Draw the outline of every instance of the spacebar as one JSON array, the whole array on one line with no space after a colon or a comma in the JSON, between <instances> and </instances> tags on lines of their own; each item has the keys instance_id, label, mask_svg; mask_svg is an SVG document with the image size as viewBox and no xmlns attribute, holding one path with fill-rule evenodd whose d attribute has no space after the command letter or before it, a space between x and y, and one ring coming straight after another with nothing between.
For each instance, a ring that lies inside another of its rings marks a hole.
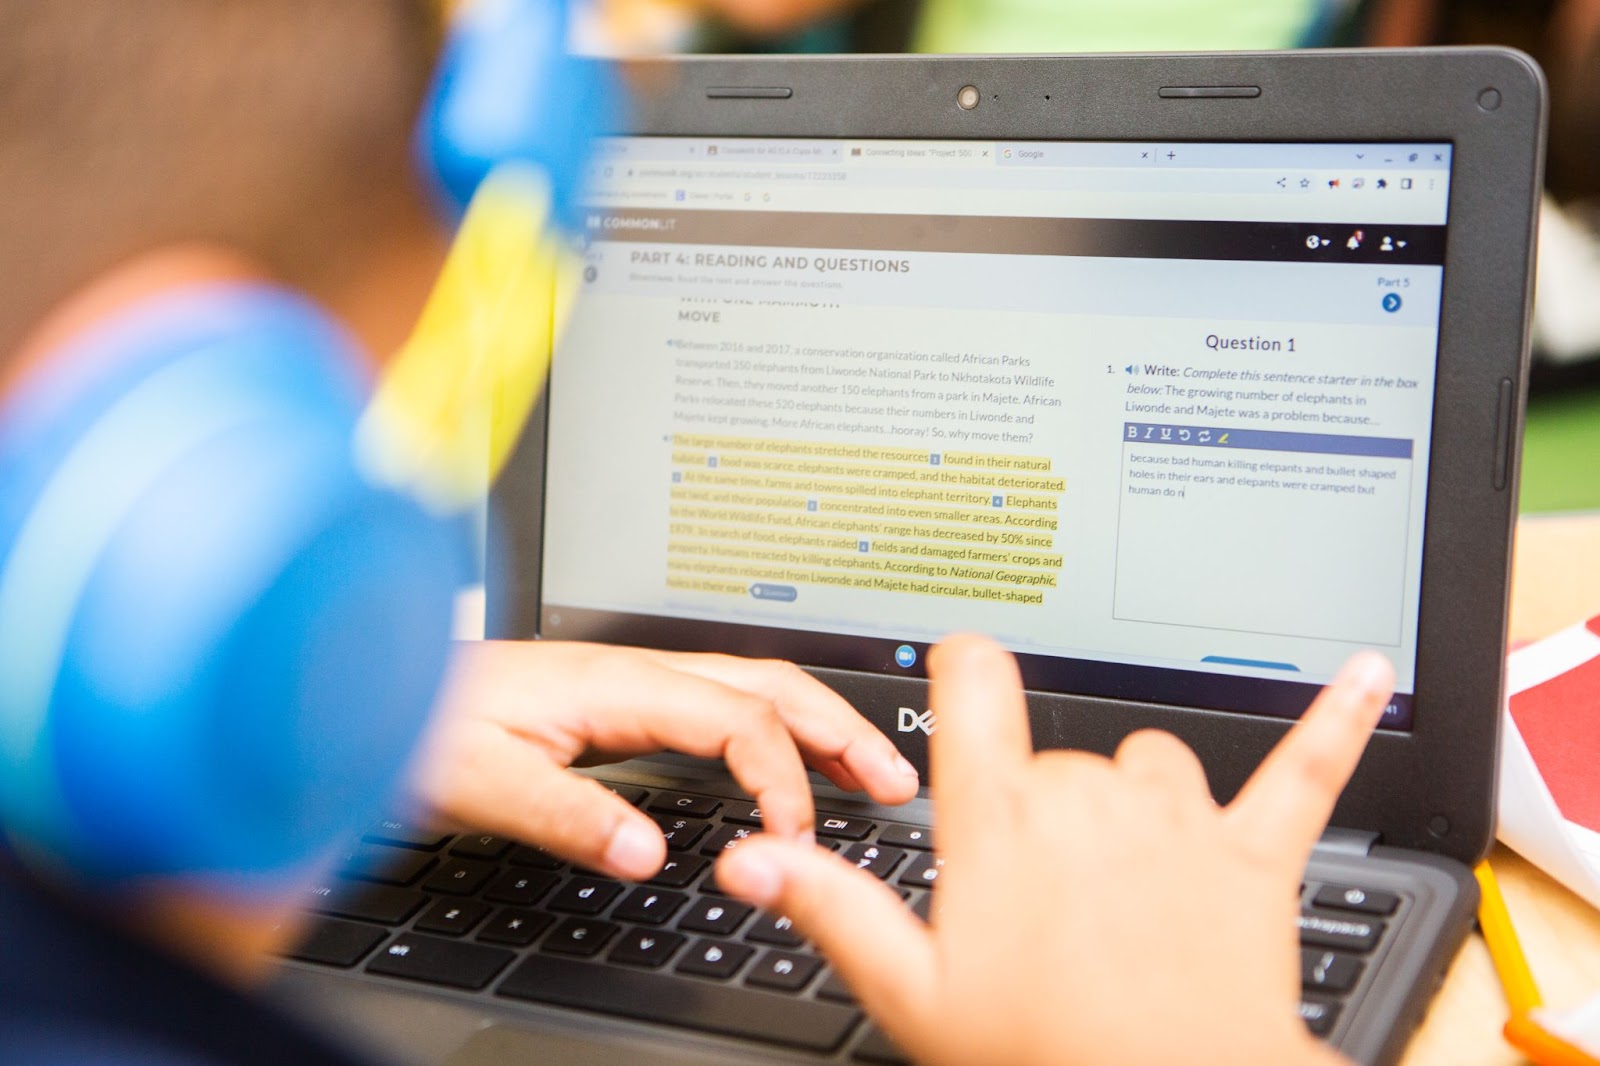
<instances>
[{"instance_id":1,"label":"spacebar","mask_svg":"<svg viewBox=\"0 0 1600 1066\"><path fill-rule=\"evenodd\" d=\"M834 1050L860 1019L859 1011L836 1005L718 985L695 979L663 976L534 955L513 970L497 989L500 995L718 1033L786 1044L823 1052Z\"/></svg>"}]
</instances>

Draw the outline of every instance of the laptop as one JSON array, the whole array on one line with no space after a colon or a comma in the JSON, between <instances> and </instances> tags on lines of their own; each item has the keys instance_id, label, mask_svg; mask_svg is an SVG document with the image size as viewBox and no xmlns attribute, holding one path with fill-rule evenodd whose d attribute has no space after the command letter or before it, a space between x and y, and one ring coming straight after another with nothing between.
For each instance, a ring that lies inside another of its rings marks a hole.
<instances>
[{"instance_id":1,"label":"laptop","mask_svg":"<svg viewBox=\"0 0 1600 1066\"><path fill-rule=\"evenodd\" d=\"M1168 729L1200 754L1217 797L1227 801L1349 653L1375 646L1395 663L1399 687L1305 874L1301 925L1304 1022L1358 1063L1396 1062L1474 918L1472 865L1491 847L1506 614L1545 105L1540 71L1518 52L1473 50L1037 57L682 58L632 64L639 106L595 158L577 303L555 353L549 388L492 500L486 587L491 636L587 640L790 658L839 691L927 771L926 651L952 629L987 631L1019 657L1037 745L1109 752L1135 728ZM512 842L389 821L369 832L362 861L312 896L318 924L279 975L284 997L362 1030L399 1055L427 1062L896 1062L900 1055L782 915L754 914L715 892L709 862L759 820L720 767L668 755L591 771L657 817L671 838L670 869L648 886L607 883ZM927 913L937 876L928 799L884 810L817 782L821 836Z\"/></svg>"}]
</instances>

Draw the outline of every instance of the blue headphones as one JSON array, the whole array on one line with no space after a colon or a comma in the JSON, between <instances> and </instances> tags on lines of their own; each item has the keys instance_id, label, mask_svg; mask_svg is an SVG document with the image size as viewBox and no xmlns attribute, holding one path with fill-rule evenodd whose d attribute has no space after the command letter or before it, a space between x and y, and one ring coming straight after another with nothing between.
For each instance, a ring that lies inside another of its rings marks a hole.
<instances>
[{"instance_id":1,"label":"blue headphones","mask_svg":"<svg viewBox=\"0 0 1600 1066\"><path fill-rule=\"evenodd\" d=\"M362 478L351 440L369 392L354 345L316 305L270 285L212 284L168 293L104 321L57 353L0 408L0 840L31 868L104 883L171 874L267 890L295 877L389 804L445 671L453 594L465 575L466 549L454 523ZM455 23L418 130L418 149L447 209L458 214L491 167L508 160L530 161L548 174L558 219L576 218L577 178L609 92L604 73L565 54L568 0L477 0Z\"/></svg>"}]
</instances>

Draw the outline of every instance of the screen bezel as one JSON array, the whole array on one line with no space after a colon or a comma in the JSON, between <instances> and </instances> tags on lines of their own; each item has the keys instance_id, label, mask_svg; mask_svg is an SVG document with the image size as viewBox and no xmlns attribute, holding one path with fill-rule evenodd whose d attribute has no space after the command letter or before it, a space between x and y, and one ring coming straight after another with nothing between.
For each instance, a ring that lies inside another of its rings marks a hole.
<instances>
[{"instance_id":1,"label":"screen bezel","mask_svg":"<svg viewBox=\"0 0 1600 1066\"><path fill-rule=\"evenodd\" d=\"M629 63L624 74L641 92L630 121L611 132L625 135L1060 140L1363 142L1449 142L1454 153L1442 300L1417 647L1415 719L1411 731L1377 734L1334 814L1333 824L1379 834L1388 845L1423 848L1474 862L1493 838L1493 808L1520 419L1526 380L1528 308L1531 302L1531 223L1541 182L1544 92L1538 69L1519 52L1475 48L1189 56L743 58L711 57ZM1288 725L1280 719L1170 705L1034 692L1028 696L1036 745L1111 752L1126 733L1145 727L1168 729L1199 752L1219 800L1230 798ZM538 634L545 408L541 401L492 497L487 574L490 636L527 640ZM899 707L926 707L923 680L842 670L814 669L926 769L926 736L896 730ZM1171 86L1257 86L1259 96L1173 97L1159 93ZM790 97L732 98L707 91L740 86L789 88ZM984 89L984 103L970 112L956 106L955 93L968 83ZM1478 96L1491 85L1501 94L1499 107L1485 111Z\"/></svg>"}]
</instances>

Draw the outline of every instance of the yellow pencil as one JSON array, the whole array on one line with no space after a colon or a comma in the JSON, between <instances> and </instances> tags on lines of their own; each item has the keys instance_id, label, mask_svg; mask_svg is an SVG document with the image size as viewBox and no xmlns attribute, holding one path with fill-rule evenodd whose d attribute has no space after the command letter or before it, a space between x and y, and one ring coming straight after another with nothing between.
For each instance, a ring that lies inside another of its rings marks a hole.
<instances>
[{"instance_id":1,"label":"yellow pencil","mask_svg":"<svg viewBox=\"0 0 1600 1066\"><path fill-rule=\"evenodd\" d=\"M1479 924L1507 998L1513 1017L1522 1017L1542 1004L1542 999L1514 930L1495 876L1486 859L1473 870L1481 889L1478 913Z\"/></svg>"}]
</instances>

